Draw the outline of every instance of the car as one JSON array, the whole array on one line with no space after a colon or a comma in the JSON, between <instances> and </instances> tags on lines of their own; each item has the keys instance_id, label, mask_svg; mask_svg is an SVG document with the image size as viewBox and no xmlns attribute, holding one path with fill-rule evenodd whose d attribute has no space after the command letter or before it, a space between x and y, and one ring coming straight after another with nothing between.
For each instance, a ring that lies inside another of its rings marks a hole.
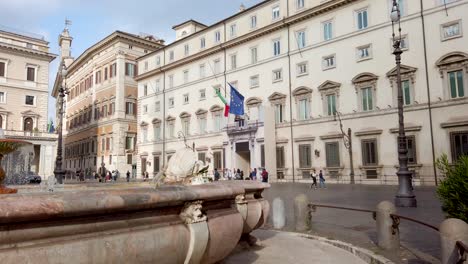
<instances>
[{"instance_id":1,"label":"car","mask_svg":"<svg viewBox=\"0 0 468 264\"><path fill-rule=\"evenodd\" d=\"M26 172L24 178L25 176L25 179L26 183L33 184L40 184L42 180L42 178L38 175L33 172L29 171L30 172Z\"/></svg>"}]
</instances>

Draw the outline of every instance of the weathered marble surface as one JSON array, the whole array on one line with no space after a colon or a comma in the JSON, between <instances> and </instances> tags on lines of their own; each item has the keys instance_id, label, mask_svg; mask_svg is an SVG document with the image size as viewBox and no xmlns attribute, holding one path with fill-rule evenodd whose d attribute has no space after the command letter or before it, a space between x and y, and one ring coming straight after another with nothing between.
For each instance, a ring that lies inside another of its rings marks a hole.
<instances>
[{"instance_id":1,"label":"weathered marble surface","mask_svg":"<svg viewBox=\"0 0 468 264\"><path fill-rule=\"evenodd\" d=\"M90 263L214 263L221 260L231 252L243 234L250 232L264 223L268 214L268 203L261 196L261 192L270 185L256 182L244 182L230 181L196 186L166 186L155 189L151 187L122 189L106 188L88 190L84 188L79 190L55 193L39 193L4 195L0 197L0 251L1 263ZM243 216L238 209L239 202L247 209Z\"/></svg>"}]
</instances>

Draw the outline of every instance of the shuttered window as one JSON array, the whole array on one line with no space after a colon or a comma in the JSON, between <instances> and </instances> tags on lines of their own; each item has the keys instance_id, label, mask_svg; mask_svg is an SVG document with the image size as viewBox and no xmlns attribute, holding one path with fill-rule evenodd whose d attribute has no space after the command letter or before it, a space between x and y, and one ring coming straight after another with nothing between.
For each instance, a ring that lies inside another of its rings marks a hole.
<instances>
[{"instance_id":1,"label":"shuttered window","mask_svg":"<svg viewBox=\"0 0 468 264\"><path fill-rule=\"evenodd\" d=\"M303 145L299 145L299 154L300 168L310 168L312 164L311 163L311 145L309 144L301 144Z\"/></svg>"},{"instance_id":2,"label":"shuttered window","mask_svg":"<svg viewBox=\"0 0 468 264\"><path fill-rule=\"evenodd\" d=\"M213 162L214 168L218 169L222 168L222 159L221 152L214 152L213 155Z\"/></svg>"},{"instance_id":3,"label":"shuttered window","mask_svg":"<svg viewBox=\"0 0 468 264\"><path fill-rule=\"evenodd\" d=\"M339 143L337 142L328 142L325 144L326 150L326 163L327 167L338 167L340 166L339 147Z\"/></svg>"},{"instance_id":4,"label":"shuttered window","mask_svg":"<svg viewBox=\"0 0 468 264\"><path fill-rule=\"evenodd\" d=\"M264 169L265 165L265 149L264 145L261 145L261 167L263 167Z\"/></svg>"},{"instance_id":5,"label":"shuttered window","mask_svg":"<svg viewBox=\"0 0 468 264\"><path fill-rule=\"evenodd\" d=\"M27 80L29 81L33 81L34 83L35 79L35 68L31 67L27 67Z\"/></svg>"},{"instance_id":6,"label":"shuttered window","mask_svg":"<svg viewBox=\"0 0 468 264\"><path fill-rule=\"evenodd\" d=\"M362 152L363 164L364 166L368 166L377 165L378 161L377 148L377 143L376 139L367 139L362 141Z\"/></svg>"},{"instance_id":7,"label":"shuttered window","mask_svg":"<svg viewBox=\"0 0 468 264\"><path fill-rule=\"evenodd\" d=\"M280 147L276 147L276 162L277 168L283 168L285 167L284 154L284 147L282 146Z\"/></svg>"},{"instance_id":8,"label":"shuttered window","mask_svg":"<svg viewBox=\"0 0 468 264\"><path fill-rule=\"evenodd\" d=\"M159 156L155 156L154 158L153 156L153 171L154 173L158 173L160 170L160 158Z\"/></svg>"}]
</instances>

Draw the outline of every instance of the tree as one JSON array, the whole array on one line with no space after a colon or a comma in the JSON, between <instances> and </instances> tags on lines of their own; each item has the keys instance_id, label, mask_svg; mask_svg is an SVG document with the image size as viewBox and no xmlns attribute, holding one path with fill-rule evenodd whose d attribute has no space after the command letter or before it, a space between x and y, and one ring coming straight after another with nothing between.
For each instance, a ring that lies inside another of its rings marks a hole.
<instances>
[{"instance_id":1,"label":"tree","mask_svg":"<svg viewBox=\"0 0 468 264\"><path fill-rule=\"evenodd\" d=\"M437 193L442 203L442 208L448 217L458 218L468 223L468 156L461 156L454 164L450 164L446 154L437 159L436 164L441 173L443 174L444 178L441 182L437 190Z\"/></svg>"}]
</instances>

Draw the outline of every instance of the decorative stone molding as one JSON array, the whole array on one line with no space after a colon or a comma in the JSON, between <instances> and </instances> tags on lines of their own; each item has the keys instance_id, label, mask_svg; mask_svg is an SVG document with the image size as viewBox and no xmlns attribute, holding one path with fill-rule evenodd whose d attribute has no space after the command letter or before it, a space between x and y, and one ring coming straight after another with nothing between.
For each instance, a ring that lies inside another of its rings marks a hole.
<instances>
[{"instance_id":1,"label":"decorative stone molding","mask_svg":"<svg viewBox=\"0 0 468 264\"><path fill-rule=\"evenodd\" d=\"M376 129L374 130L367 130L355 132L354 135L359 137L360 136L377 135L378 135L382 134L383 130L381 129Z\"/></svg>"},{"instance_id":2,"label":"decorative stone molding","mask_svg":"<svg viewBox=\"0 0 468 264\"><path fill-rule=\"evenodd\" d=\"M315 140L315 137L313 136L303 136L301 137L296 138L295 137L294 142L298 142L313 141Z\"/></svg>"},{"instance_id":3,"label":"decorative stone molding","mask_svg":"<svg viewBox=\"0 0 468 264\"><path fill-rule=\"evenodd\" d=\"M268 99L271 103L273 105L279 104L283 104L283 106L286 102L286 95L278 92L274 92L273 94L268 97Z\"/></svg>"},{"instance_id":4,"label":"decorative stone molding","mask_svg":"<svg viewBox=\"0 0 468 264\"><path fill-rule=\"evenodd\" d=\"M152 121L152 124L155 125L160 125L162 121L160 121L162 120L158 118L154 118Z\"/></svg>"},{"instance_id":5,"label":"decorative stone molding","mask_svg":"<svg viewBox=\"0 0 468 264\"><path fill-rule=\"evenodd\" d=\"M262 104L262 100L260 98L256 97L251 97L246 100L246 104L247 108L253 108L258 106Z\"/></svg>"},{"instance_id":6,"label":"decorative stone molding","mask_svg":"<svg viewBox=\"0 0 468 264\"><path fill-rule=\"evenodd\" d=\"M210 109L209 108L210 112L216 112L223 111L223 108L221 106L217 105L213 105Z\"/></svg>"},{"instance_id":7,"label":"decorative stone molding","mask_svg":"<svg viewBox=\"0 0 468 264\"><path fill-rule=\"evenodd\" d=\"M344 138L342 137L344 136L340 133L333 133L329 134L321 136L320 137L321 140L338 139Z\"/></svg>"},{"instance_id":8,"label":"decorative stone molding","mask_svg":"<svg viewBox=\"0 0 468 264\"><path fill-rule=\"evenodd\" d=\"M352 80L352 82L355 87L356 91L357 94L358 90L358 89L368 87L373 87L375 91L376 87L376 85L378 78L378 76L372 73L367 72L356 75Z\"/></svg>"},{"instance_id":9,"label":"decorative stone molding","mask_svg":"<svg viewBox=\"0 0 468 264\"><path fill-rule=\"evenodd\" d=\"M173 124L175 122L176 118L172 116L171 117L170 115L166 117L166 122L170 123L168 124Z\"/></svg>"},{"instance_id":10,"label":"decorative stone molding","mask_svg":"<svg viewBox=\"0 0 468 264\"><path fill-rule=\"evenodd\" d=\"M468 54L462 52L454 51L456 52L451 52L443 56L436 62L436 66L439 68L439 72L441 76L441 78L444 78L445 72L461 68L464 68L465 72L468 73Z\"/></svg>"},{"instance_id":11,"label":"decorative stone molding","mask_svg":"<svg viewBox=\"0 0 468 264\"><path fill-rule=\"evenodd\" d=\"M405 124L405 128L404 131L407 132L416 132L421 131L422 127L423 126L406 126ZM399 131L399 129L397 128L392 128L388 131L391 133L398 133Z\"/></svg>"},{"instance_id":12,"label":"decorative stone molding","mask_svg":"<svg viewBox=\"0 0 468 264\"><path fill-rule=\"evenodd\" d=\"M303 86L295 89L292 93L293 97L294 96L296 103L301 100L307 99L310 103L312 95L312 89Z\"/></svg>"},{"instance_id":13,"label":"decorative stone molding","mask_svg":"<svg viewBox=\"0 0 468 264\"><path fill-rule=\"evenodd\" d=\"M144 127L149 126L147 125L149 124L144 121L143 120L140 124L141 127Z\"/></svg>"},{"instance_id":14,"label":"decorative stone molding","mask_svg":"<svg viewBox=\"0 0 468 264\"><path fill-rule=\"evenodd\" d=\"M192 115L187 112L183 112L178 116L182 119L190 119L191 116Z\"/></svg>"},{"instance_id":15,"label":"decorative stone molding","mask_svg":"<svg viewBox=\"0 0 468 264\"><path fill-rule=\"evenodd\" d=\"M156 151L151 153L153 154L151 155L157 156L162 154L162 152L160 151Z\"/></svg>"},{"instance_id":16,"label":"decorative stone molding","mask_svg":"<svg viewBox=\"0 0 468 264\"><path fill-rule=\"evenodd\" d=\"M207 216L202 211L202 205L203 201L196 201L192 202L189 202L185 204L179 216L184 223L187 224L191 224L201 222L203 222L207 220Z\"/></svg>"},{"instance_id":17,"label":"decorative stone molding","mask_svg":"<svg viewBox=\"0 0 468 264\"><path fill-rule=\"evenodd\" d=\"M264 142L264 138L258 138L255 140L259 143L263 143Z\"/></svg>"},{"instance_id":18,"label":"decorative stone molding","mask_svg":"<svg viewBox=\"0 0 468 264\"><path fill-rule=\"evenodd\" d=\"M195 115L199 118L204 117L206 116L208 111L204 109L198 109L195 113Z\"/></svg>"},{"instance_id":19,"label":"decorative stone molding","mask_svg":"<svg viewBox=\"0 0 468 264\"><path fill-rule=\"evenodd\" d=\"M415 74L417 70L417 68L405 65L401 65L401 69L400 71L402 80L408 79L410 80L413 85L415 81ZM397 77L397 69L395 66L393 69L388 72L387 72L386 76L389 78L391 87L393 88L396 83Z\"/></svg>"},{"instance_id":20,"label":"decorative stone molding","mask_svg":"<svg viewBox=\"0 0 468 264\"><path fill-rule=\"evenodd\" d=\"M201 147L196 147L196 151L208 151L208 147L206 146L199 146Z\"/></svg>"},{"instance_id":21,"label":"decorative stone molding","mask_svg":"<svg viewBox=\"0 0 468 264\"><path fill-rule=\"evenodd\" d=\"M468 119L466 120L461 120L446 122L440 124L441 128L446 128L459 127L463 127L468 126Z\"/></svg>"},{"instance_id":22,"label":"decorative stone molding","mask_svg":"<svg viewBox=\"0 0 468 264\"><path fill-rule=\"evenodd\" d=\"M215 150L219 150L223 149L223 145L214 145L210 147L212 148L210 149Z\"/></svg>"},{"instance_id":23,"label":"decorative stone molding","mask_svg":"<svg viewBox=\"0 0 468 264\"><path fill-rule=\"evenodd\" d=\"M335 95L339 96L340 86L341 88L341 83L334 82L329 80L327 80L319 86L318 85L318 89L321 94L322 100L324 95L333 94L337 94Z\"/></svg>"},{"instance_id":24,"label":"decorative stone molding","mask_svg":"<svg viewBox=\"0 0 468 264\"><path fill-rule=\"evenodd\" d=\"M288 143L289 140L286 138L277 138L276 143L279 144L284 144Z\"/></svg>"}]
</instances>

